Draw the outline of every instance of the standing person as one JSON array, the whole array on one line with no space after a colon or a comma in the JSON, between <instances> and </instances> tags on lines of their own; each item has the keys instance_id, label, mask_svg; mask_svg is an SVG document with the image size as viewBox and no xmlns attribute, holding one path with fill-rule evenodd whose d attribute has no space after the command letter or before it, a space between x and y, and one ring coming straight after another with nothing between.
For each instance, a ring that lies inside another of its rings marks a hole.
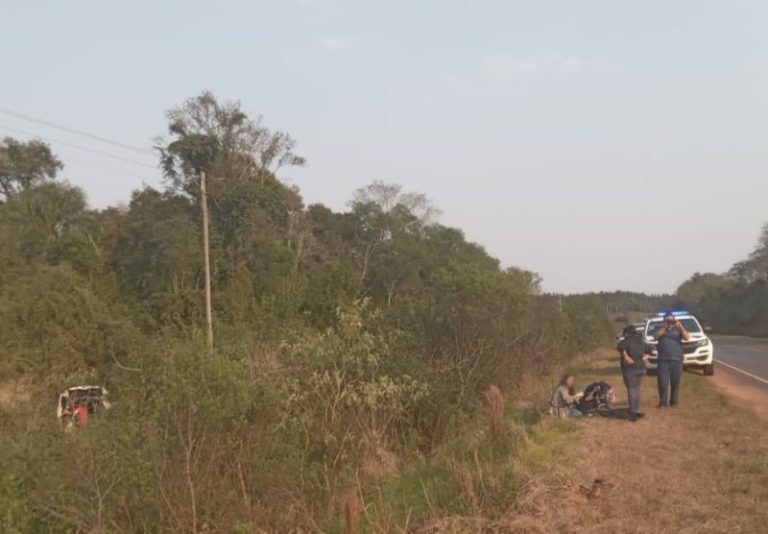
<instances>
[{"instance_id":1,"label":"standing person","mask_svg":"<svg viewBox=\"0 0 768 534\"><path fill-rule=\"evenodd\" d=\"M622 339L617 346L620 356L620 364L624 383L628 393L628 419L633 422L645 415L640 412L642 381L646 373L646 362L652 353L653 347L645 342L634 326L630 325L623 328Z\"/></svg>"},{"instance_id":2,"label":"standing person","mask_svg":"<svg viewBox=\"0 0 768 534\"><path fill-rule=\"evenodd\" d=\"M658 363L657 376L659 395L659 407L677 406L679 401L679 392L683 369L683 360L684 356L683 341L690 340L690 335L683 325L677 319L672 312L666 312L664 319L664 326L653 333L657 341Z\"/></svg>"},{"instance_id":3,"label":"standing person","mask_svg":"<svg viewBox=\"0 0 768 534\"><path fill-rule=\"evenodd\" d=\"M550 404L550 414L558 418L573 417L581 417L583 414L575 406L582 395L575 392L575 377L570 374L564 374L553 394Z\"/></svg>"}]
</instances>

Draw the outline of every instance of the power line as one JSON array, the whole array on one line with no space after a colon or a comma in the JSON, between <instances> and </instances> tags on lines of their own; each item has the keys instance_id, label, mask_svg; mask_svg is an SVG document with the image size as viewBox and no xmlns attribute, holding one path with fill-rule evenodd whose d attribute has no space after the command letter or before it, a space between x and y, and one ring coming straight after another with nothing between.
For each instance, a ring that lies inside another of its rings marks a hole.
<instances>
[{"instance_id":1,"label":"power line","mask_svg":"<svg viewBox=\"0 0 768 534\"><path fill-rule=\"evenodd\" d=\"M48 142L58 144L102 156L130 163L136 165L157 170L157 167L149 164L107 152L89 148L79 145L40 135L34 133L19 129L0 124L0 128L9 131L41 139Z\"/></svg>"},{"instance_id":2,"label":"power line","mask_svg":"<svg viewBox=\"0 0 768 534\"><path fill-rule=\"evenodd\" d=\"M85 165L93 167L99 169L121 174L135 178L143 180L151 181L153 178L145 176L122 170L111 168L111 167L98 164L87 161L74 158L67 158L68 162L76 163Z\"/></svg>"},{"instance_id":3,"label":"power line","mask_svg":"<svg viewBox=\"0 0 768 534\"><path fill-rule=\"evenodd\" d=\"M150 150L104 137L85 131L52 122L14 111L6 108L0 107L0 112L10 116L32 122L52 128L58 129L69 133L86 137L104 143L113 145L128 150L144 154L149 154L154 155L154 153Z\"/></svg>"}]
</instances>

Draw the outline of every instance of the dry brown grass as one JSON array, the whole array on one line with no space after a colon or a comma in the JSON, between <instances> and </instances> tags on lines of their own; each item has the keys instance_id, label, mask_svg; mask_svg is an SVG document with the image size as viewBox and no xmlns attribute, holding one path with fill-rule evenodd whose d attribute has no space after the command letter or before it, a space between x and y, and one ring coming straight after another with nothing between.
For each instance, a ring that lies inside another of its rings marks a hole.
<instances>
[{"instance_id":1,"label":"dry brown grass","mask_svg":"<svg viewBox=\"0 0 768 534\"><path fill-rule=\"evenodd\" d=\"M620 419L590 418L582 420L545 420L525 426L518 418L542 405L548 397L549 387L539 387L535 400L518 392L509 403L495 387L485 393L488 425L481 433L464 441L464 446L476 453L449 463L462 512L446 513L429 502L431 513L424 519L409 518L376 523L372 532L412 532L422 534L485 533L673 533L768 532L768 428L764 420L730 402L717 391L711 378L686 372L683 382L682 407L660 411L656 407L655 379L648 377L644 385L644 408L648 417L635 423ZM619 403L625 403L625 393L614 355L607 353L581 363L582 368L575 371L581 387L594 380L604 380L615 386ZM508 438L516 441L505 456L503 446L481 460L477 452L484 446L504 444ZM505 495L505 486L499 485L504 473L514 473L516 490ZM491 429L504 428L502 439Z\"/></svg>"},{"instance_id":2,"label":"dry brown grass","mask_svg":"<svg viewBox=\"0 0 768 534\"><path fill-rule=\"evenodd\" d=\"M0 384L0 408L10 410L19 403L26 403L32 398L29 389L29 385L20 381L7 381Z\"/></svg>"},{"instance_id":3,"label":"dry brown grass","mask_svg":"<svg viewBox=\"0 0 768 534\"><path fill-rule=\"evenodd\" d=\"M492 433L497 436L501 436L503 434L504 424L504 414L505 400L503 394L497 386L491 384L486 391L485 394L487 405L489 425Z\"/></svg>"},{"instance_id":4,"label":"dry brown grass","mask_svg":"<svg viewBox=\"0 0 768 534\"><path fill-rule=\"evenodd\" d=\"M646 418L635 423L619 420L596 418L579 422L584 428L555 444L561 463L568 466L568 483L557 479L557 467L542 472L540 480L533 479L521 493L514 513L510 513L506 524L499 522L494 530L498 532L627 532L650 533L684 532L768 532L768 429L763 421L747 411L731 406L703 376L685 373L680 408L660 410L655 407L655 378L645 379L643 400ZM612 384L622 393L621 377L614 372L615 360L602 358L591 374Z\"/></svg>"}]
</instances>

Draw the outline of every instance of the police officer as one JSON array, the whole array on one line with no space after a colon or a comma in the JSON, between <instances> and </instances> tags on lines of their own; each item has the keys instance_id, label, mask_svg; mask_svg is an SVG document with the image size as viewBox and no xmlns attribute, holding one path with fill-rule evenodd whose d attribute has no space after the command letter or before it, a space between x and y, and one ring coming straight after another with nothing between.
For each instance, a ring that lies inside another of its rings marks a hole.
<instances>
[{"instance_id":1,"label":"police officer","mask_svg":"<svg viewBox=\"0 0 768 534\"><path fill-rule=\"evenodd\" d=\"M628 393L628 419L633 422L644 415L640 410L640 403L643 377L646 373L646 362L652 353L653 347L645 342L634 326L628 325L623 329L622 338L617 347L620 357L620 362L623 379Z\"/></svg>"},{"instance_id":2,"label":"police officer","mask_svg":"<svg viewBox=\"0 0 768 534\"><path fill-rule=\"evenodd\" d=\"M690 340L690 335L683 325L672 312L666 312L664 318L664 326L654 332L654 337L657 341L658 363L657 375L659 395L659 407L677 406L679 401L679 392L683 369L683 361L684 355L683 342Z\"/></svg>"}]
</instances>

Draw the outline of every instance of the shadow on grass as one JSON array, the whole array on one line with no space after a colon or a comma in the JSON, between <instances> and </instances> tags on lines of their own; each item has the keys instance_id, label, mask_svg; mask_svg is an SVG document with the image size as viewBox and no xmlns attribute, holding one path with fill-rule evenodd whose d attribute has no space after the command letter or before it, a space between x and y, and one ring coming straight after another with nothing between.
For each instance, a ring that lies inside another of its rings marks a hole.
<instances>
[{"instance_id":1,"label":"shadow on grass","mask_svg":"<svg viewBox=\"0 0 768 534\"><path fill-rule=\"evenodd\" d=\"M600 417L612 419L628 419L629 413L627 406L622 407L615 406L599 414L594 415L593 417Z\"/></svg>"}]
</instances>

